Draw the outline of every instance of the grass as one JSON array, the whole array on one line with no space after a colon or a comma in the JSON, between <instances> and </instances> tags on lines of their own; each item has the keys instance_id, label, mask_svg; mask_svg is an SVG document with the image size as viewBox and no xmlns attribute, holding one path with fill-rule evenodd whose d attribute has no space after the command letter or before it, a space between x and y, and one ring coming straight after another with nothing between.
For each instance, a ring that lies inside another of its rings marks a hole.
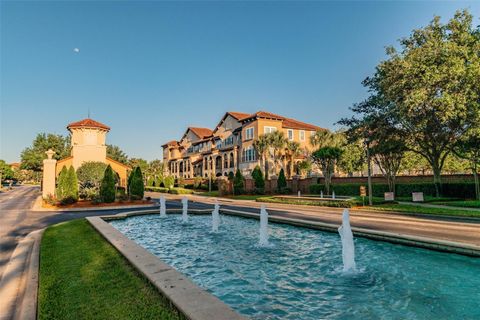
<instances>
[{"instance_id":1,"label":"grass","mask_svg":"<svg viewBox=\"0 0 480 320\"><path fill-rule=\"evenodd\" d=\"M45 232L41 245L40 260L38 307L38 319L161 319L170 320L183 318L156 289L153 285L137 273L131 265L106 241L94 230L86 220L82 219L49 227Z\"/></svg>"},{"instance_id":2,"label":"grass","mask_svg":"<svg viewBox=\"0 0 480 320\"><path fill-rule=\"evenodd\" d=\"M464 200L462 201L457 201L441 202L435 203L437 204L441 204L447 206L463 207L474 208L480 208L480 200Z\"/></svg>"},{"instance_id":3,"label":"grass","mask_svg":"<svg viewBox=\"0 0 480 320\"><path fill-rule=\"evenodd\" d=\"M235 199L238 200L255 200L262 197L265 197L265 195L229 195L227 196L222 196L221 198ZM209 192L204 192L198 193L195 195L214 197L219 197L219 192L217 191L213 191Z\"/></svg>"},{"instance_id":4,"label":"grass","mask_svg":"<svg viewBox=\"0 0 480 320\"><path fill-rule=\"evenodd\" d=\"M428 196L426 195L425 194L423 203L427 203L446 202L455 201L462 200L458 198L444 197L438 197ZM410 197L396 197L397 202L398 201L407 202L413 202L412 199L411 195Z\"/></svg>"},{"instance_id":5,"label":"grass","mask_svg":"<svg viewBox=\"0 0 480 320\"><path fill-rule=\"evenodd\" d=\"M480 217L480 212L453 209L445 208L434 208L417 205L393 204L381 204L378 205L366 207L366 209L379 211L392 212L398 212L410 214L423 214L455 216L474 217Z\"/></svg>"}]
</instances>

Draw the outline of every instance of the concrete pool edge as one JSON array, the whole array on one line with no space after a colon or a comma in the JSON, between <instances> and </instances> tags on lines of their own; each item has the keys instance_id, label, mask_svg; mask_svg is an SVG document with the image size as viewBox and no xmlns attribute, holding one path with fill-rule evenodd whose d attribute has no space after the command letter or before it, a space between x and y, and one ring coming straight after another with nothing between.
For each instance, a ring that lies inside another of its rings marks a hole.
<instances>
[{"instance_id":1,"label":"concrete pool edge","mask_svg":"<svg viewBox=\"0 0 480 320\"><path fill-rule=\"evenodd\" d=\"M136 212L123 213L116 216L108 216L86 217L87 221L119 252L121 253L130 264L152 284L156 287L158 291L174 305L176 309L188 319L195 320L237 320L246 319L216 297L198 286L186 276L164 262L133 241L129 239L106 221L110 220L121 219L133 215L148 214L152 214L152 211L138 211Z\"/></svg>"},{"instance_id":2,"label":"concrete pool edge","mask_svg":"<svg viewBox=\"0 0 480 320\"><path fill-rule=\"evenodd\" d=\"M472 244L463 243L418 236L409 235L352 227L352 230L355 236L379 241L383 241L392 243L450 253L454 253L474 257L480 257L480 247ZM313 229L337 233L339 225L299 219L274 216L269 216L269 221L276 223L286 224ZM158 210L145 210L143 211L135 211L123 213L112 216L102 216L105 221L111 220L124 219L133 216L142 215L159 214ZM249 218L259 219L259 215L239 210L225 209L220 208L220 213L228 215L239 216ZM211 214L211 210L207 209L200 210L198 209L189 209L189 213L198 214ZM182 209L167 209L167 213L181 213Z\"/></svg>"}]
</instances>

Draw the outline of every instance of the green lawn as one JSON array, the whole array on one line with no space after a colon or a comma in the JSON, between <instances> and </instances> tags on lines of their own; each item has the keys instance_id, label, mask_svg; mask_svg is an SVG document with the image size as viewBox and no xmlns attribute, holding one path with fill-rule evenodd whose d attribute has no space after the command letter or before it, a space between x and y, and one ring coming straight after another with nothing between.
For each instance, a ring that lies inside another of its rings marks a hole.
<instances>
[{"instance_id":1,"label":"green lawn","mask_svg":"<svg viewBox=\"0 0 480 320\"><path fill-rule=\"evenodd\" d=\"M222 198L234 199L241 200L256 200L256 199L261 197L265 197L265 195L240 195L232 196L234 195L230 195L221 197ZM214 197L219 197L218 192L219 191L213 191L209 192L204 192L198 193L195 195Z\"/></svg>"},{"instance_id":2,"label":"green lawn","mask_svg":"<svg viewBox=\"0 0 480 320\"><path fill-rule=\"evenodd\" d=\"M435 203L437 204L441 204L447 206L463 207L476 208L480 208L480 200L465 200L463 201L457 201L441 202Z\"/></svg>"},{"instance_id":3,"label":"green lawn","mask_svg":"<svg viewBox=\"0 0 480 320\"><path fill-rule=\"evenodd\" d=\"M389 212L398 212L410 214L421 214L444 215L456 216L475 217L480 217L480 210L479 212L463 210L459 210L446 208L434 208L426 207L418 205L388 204L382 204L366 207L366 209L373 210Z\"/></svg>"},{"instance_id":4,"label":"green lawn","mask_svg":"<svg viewBox=\"0 0 480 320\"><path fill-rule=\"evenodd\" d=\"M169 304L169 303L151 284L138 274L128 262L83 219L49 227L45 232L41 245L38 306L38 319L184 319Z\"/></svg>"},{"instance_id":5,"label":"green lawn","mask_svg":"<svg viewBox=\"0 0 480 320\"><path fill-rule=\"evenodd\" d=\"M438 197L428 196L424 196L424 203L429 203L446 202L455 201L462 200L458 198L444 197ZM411 196L409 197L396 197L397 202L398 201L407 202L412 202L412 198Z\"/></svg>"}]
</instances>

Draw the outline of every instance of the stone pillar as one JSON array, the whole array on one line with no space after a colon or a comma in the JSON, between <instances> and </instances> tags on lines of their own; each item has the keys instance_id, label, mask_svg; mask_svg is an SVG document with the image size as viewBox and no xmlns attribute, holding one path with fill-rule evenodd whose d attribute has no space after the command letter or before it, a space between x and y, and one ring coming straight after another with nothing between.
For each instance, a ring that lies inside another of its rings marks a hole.
<instances>
[{"instance_id":1,"label":"stone pillar","mask_svg":"<svg viewBox=\"0 0 480 320\"><path fill-rule=\"evenodd\" d=\"M56 162L58 161L52 158L55 153L51 148L46 153L48 158L43 161L43 171L42 194L42 198L46 198L51 195L51 196L55 196L56 178Z\"/></svg>"}]
</instances>

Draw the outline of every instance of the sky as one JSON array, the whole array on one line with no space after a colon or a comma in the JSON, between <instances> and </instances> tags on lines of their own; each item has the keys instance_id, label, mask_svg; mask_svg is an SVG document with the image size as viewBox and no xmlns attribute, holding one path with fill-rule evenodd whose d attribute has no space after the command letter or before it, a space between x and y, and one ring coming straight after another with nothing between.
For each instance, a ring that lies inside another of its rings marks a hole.
<instances>
[{"instance_id":1,"label":"sky","mask_svg":"<svg viewBox=\"0 0 480 320\"><path fill-rule=\"evenodd\" d=\"M131 157L139 157L149 160L162 158L162 143L180 138L188 126L214 127L226 111L253 112L264 110L332 129L340 118L352 115L348 108L368 95L361 81L373 73L376 65L385 58L385 47L398 44L397 40L410 34L412 30L426 25L438 14L445 23L459 9L467 8L474 16L476 26L480 24L480 1L456 2L360 2L275 2L191 1L187 2L133 1L34 1L20 2L0 1L0 159L12 162L20 160L20 153L41 132L67 135L66 124L89 116L112 127L106 143L117 145Z\"/></svg>"}]
</instances>

